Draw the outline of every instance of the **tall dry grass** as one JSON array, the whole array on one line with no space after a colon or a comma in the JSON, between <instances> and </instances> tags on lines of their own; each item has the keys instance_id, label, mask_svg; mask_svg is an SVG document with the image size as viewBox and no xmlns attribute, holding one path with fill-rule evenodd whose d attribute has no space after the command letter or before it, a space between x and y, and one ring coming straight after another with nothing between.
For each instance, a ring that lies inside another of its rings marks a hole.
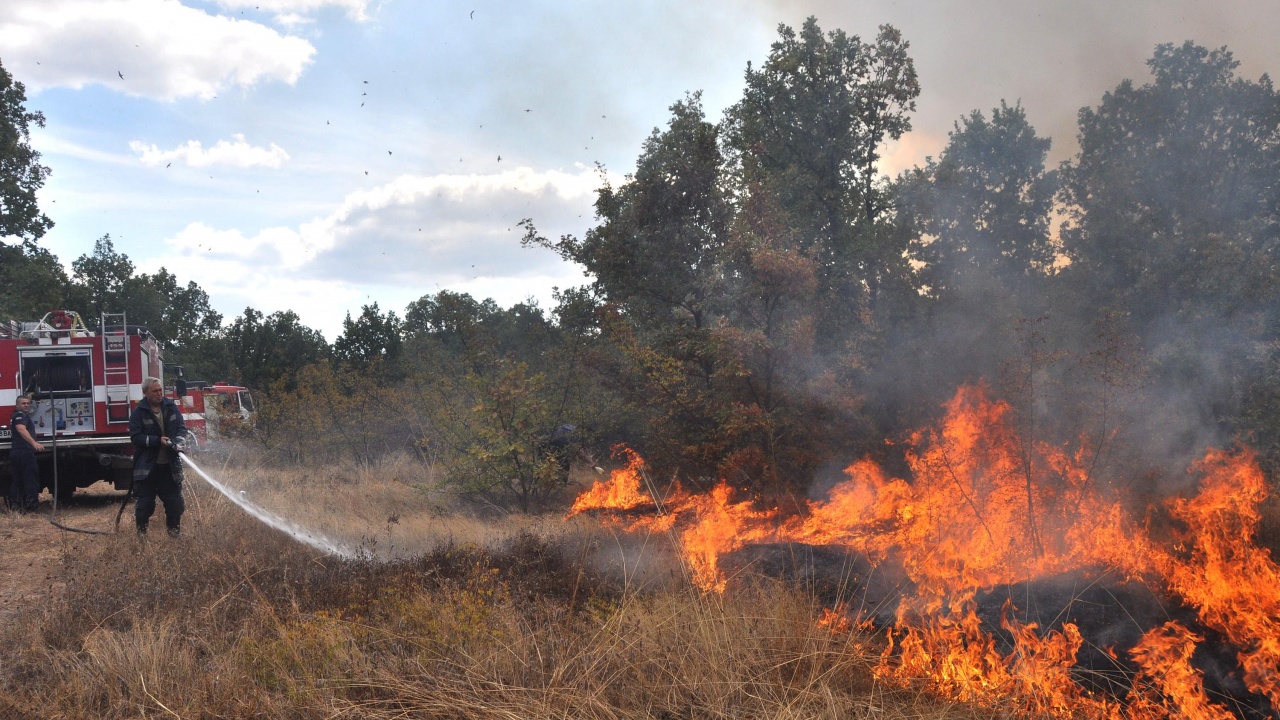
<instances>
[{"instance_id":1,"label":"tall dry grass","mask_svg":"<svg viewBox=\"0 0 1280 720\"><path fill-rule=\"evenodd\" d=\"M807 593L764 578L739 578L730 596L705 595L690 589L660 536L636 542L592 526L563 523L558 518L478 517L434 493L413 463L401 459L378 467L277 471L238 460L206 468L263 506L340 540L367 548L361 561L326 557L259 523L198 481L188 480L189 513L182 538L113 536L56 551L63 588L3 631L4 652L0 653L0 717L79 718L651 718L918 718L967 716L968 711L876 687L868 671L878 649L869 637L821 628L814 621L820 609Z\"/></svg>"}]
</instances>

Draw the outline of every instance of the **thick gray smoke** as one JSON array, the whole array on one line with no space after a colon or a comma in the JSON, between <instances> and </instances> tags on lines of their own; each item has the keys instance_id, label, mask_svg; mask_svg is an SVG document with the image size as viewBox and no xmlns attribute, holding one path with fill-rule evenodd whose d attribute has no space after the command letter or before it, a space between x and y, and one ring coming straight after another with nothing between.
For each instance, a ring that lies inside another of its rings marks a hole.
<instances>
[{"instance_id":1,"label":"thick gray smoke","mask_svg":"<svg viewBox=\"0 0 1280 720\"><path fill-rule=\"evenodd\" d=\"M1274 41L1280 6L1266 0L1214 3L1197 0L1137 0L1119 3L1102 0L1048 0L1041 2L1009 2L1002 0L942 3L925 0L868 0L857 4L832 0L769 0L760 13L797 28L809 14L817 17L825 28L840 28L866 38L874 37L877 26L888 23L901 30L910 42L923 90L913 122L916 131L911 152L934 154L942 147L955 119L973 109L994 107L1002 99L1021 101L1039 132L1054 139L1053 163L1075 154L1076 113L1081 107L1095 103L1124 78L1143 77L1147 60L1156 44L1190 39L1210 49L1228 45L1242 63L1241 74L1255 78L1280 66L1280 46ZM889 168L895 173L906 165ZM923 161L918 154L910 162Z\"/></svg>"}]
</instances>

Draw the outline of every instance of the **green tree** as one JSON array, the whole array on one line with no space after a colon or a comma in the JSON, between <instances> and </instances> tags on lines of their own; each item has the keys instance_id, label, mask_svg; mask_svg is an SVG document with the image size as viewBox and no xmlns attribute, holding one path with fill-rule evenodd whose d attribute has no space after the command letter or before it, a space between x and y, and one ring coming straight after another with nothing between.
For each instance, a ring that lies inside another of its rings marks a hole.
<instances>
[{"instance_id":1,"label":"green tree","mask_svg":"<svg viewBox=\"0 0 1280 720\"><path fill-rule=\"evenodd\" d=\"M671 120L665 132L655 129L643 143L635 174L617 189L606 184L598 192L595 208L600 223L581 240L566 236L553 244L538 236L529 220L522 223L528 231L523 243L553 247L564 258L583 265L594 278L594 291L604 300L622 305L635 320L652 328L678 321L701 327L705 322L709 274L725 241L731 209L723 191L717 128L705 120L698 92L671 106Z\"/></svg>"},{"instance_id":2,"label":"green tree","mask_svg":"<svg viewBox=\"0 0 1280 720\"><path fill-rule=\"evenodd\" d=\"M475 342L477 327L491 323L502 311L492 299L477 301L469 294L443 290L435 295L427 295L410 303L406 309L403 327L404 335L409 338L433 338L445 348L454 353L466 352L470 344Z\"/></svg>"},{"instance_id":3,"label":"green tree","mask_svg":"<svg viewBox=\"0 0 1280 720\"><path fill-rule=\"evenodd\" d=\"M874 308L885 296L909 288L911 272L898 236L884 224L892 218L891 195L877 168L883 141L898 138L910 129L909 117L920 90L914 66L900 31L884 25L872 44L838 30L825 35L811 16L798 33L783 24L766 62L757 70L748 65L744 98L727 111L724 125L728 154L740 193L766 193L780 211L800 249L817 262L820 336L846 339L865 308Z\"/></svg>"},{"instance_id":4,"label":"green tree","mask_svg":"<svg viewBox=\"0 0 1280 720\"><path fill-rule=\"evenodd\" d=\"M97 327L102 313L124 312L129 324L144 326L161 341L168 364L184 365L193 374L216 369L218 364L210 355L222 355L214 342L221 330L222 316L212 309L207 293L193 281L182 287L175 276L163 268L154 274L134 274L135 266L127 255L116 250L109 234L97 239L92 254L83 255L72 263L74 275L67 292L69 308L80 312L89 327Z\"/></svg>"},{"instance_id":5,"label":"green tree","mask_svg":"<svg viewBox=\"0 0 1280 720\"><path fill-rule=\"evenodd\" d=\"M238 373L238 380L249 387L266 388L278 385L286 389L293 387L294 376L302 368L316 363L328 356L329 347L321 333L302 324L294 311L276 312L264 317L262 313L251 308L247 308L223 333L223 341L230 371Z\"/></svg>"},{"instance_id":6,"label":"green tree","mask_svg":"<svg viewBox=\"0 0 1280 720\"><path fill-rule=\"evenodd\" d=\"M268 458L275 461L286 460L299 464L332 463L351 459L364 465L375 465L400 451L411 449L415 439L405 420L414 410L406 401L410 397L402 388L390 389L370 383L362 373L323 360L299 368L295 374L281 377L256 392L260 405L252 434L269 452Z\"/></svg>"},{"instance_id":7,"label":"green tree","mask_svg":"<svg viewBox=\"0 0 1280 720\"><path fill-rule=\"evenodd\" d=\"M29 244L36 242L54 223L38 209L36 193L43 185L51 169L40 164L41 155L29 146L30 126L43 127L45 122L43 113L26 111L25 87L0 65L0 238L16 237Z\"/></svg>"},{"instance_id":8,"label":"green tree","mask_svg":"<svg viewBox=\"0 0 1280 720\"><path fill-rule=\"evenodd\" d=\"M68 299L72 309L80 313L91 327L96 327L102 313L126 311L127 287L134 274L135 266L127 255L116 251L110 235L106 234L96 240L92 254L82 255L71 264L74 272ZM129 318L131 323L140 324L133 318Z\"/></svg>"},{"instance_id":9,"label":"green tree","mask_svg":"<svg viewBox=\"0 0 1280 720\"><path fill-rule=\"evenodd\" d=\"M1254 82L1236 76L1237 62L1226 48L1211 50L1190 43L1159 45L1148 64L1154 81L1138 87L1128 79L1105 95L1099 106L1080 110L1080 152L1063 170L1065 200L1072 208L1071 225L1063 234L1064 248L1072 263L1066 274L1093 303L1133 313L1141 326L1164 315L1189 319L1199 316L1227 317L1275 300L1280 283L1280 183L1280 99L1267 75Z\"/></svg>"},{"instance_id":10,"label":"green tree","mask_svg":"<svg viewBox=\"0 0 1280 720\"><path fill-rule=\"evenodd\" d=\"M479 302L467 294L443 291L412 302L405 312L407 395L416 399L404 411L404 421L417 430L421 451L447 464L446 482L456 489L529 510L568 482L573 453L548 443L554 430L563 425L575 425L578 446L592 446L601 438L614 437L613 429L623 415L596 375L588 357L596 334L593 309L580 290L563 293L552 322L536 304L524 303L502 310L490 298Z\"/></svg>"},{"instance_id":11,"label":"green tree","mask_svg":"<svg viewBox=\"0 0 1280 720\"><path fill-rule=\"evenodd\" d=\"M380 374L389 377L397 375L402 345L401 332L401 322L392 310L383 315L376 302L362 307L361 315L353 321L349 312L343 322L343 334L336 339L333 346L334 357L341 362L357 369L368 369L375 360L379 362Z\"/></svg>"},{"instance_id":12,"label":"green tree","mask_svg":"<svg viewBox=\"0 0 1280 720\"><path fill-rule=\"evenodd\" d=\"M137 284L148 288L164 300L152 323L162 332L156 332L171 346L188 347L218 332L222 324L222 315L212 309L208 294L192 280L184 286L180 285L176 278L163 267L153 275L142 274L134 279Z\"/></svg>"},{"instance_id":13,"label":"green tree","mask_svg":"<svg viewBox=\"0 0 1280 720\"><path fill-rule=\"evenodd\" d=\"M32 244L10 245L0 243L0 322L7 320L30 321L38 319L51 310L64 307L69 282L64 269L53 254Z\"/></svg>"},{"instance_id":14,"label":"green tree","mask_svg":"<svg viewBox=\"0 0 1280 720\"><path fill-rule=\"evenodd\" d=\"M1051 270L1057 256L1050 234L1050 215L1057 186L1055 173L1044 168L1051 140L1037 136L1020 105L1010 107L1003 102L992 111L990 121L978 109L956 123L948 144L937 158L899 180L920 238L913 256L924 264L922 281L935 298L966 284L986 284L1009 290L1024 290L1038 287Z\"/></svg>"},{"instance_id":15,"label":"green tree","mask_svg":"<svg viewBox=\"0 0 1280 720\"><path fill-rule=\"evenodd\" d=\"M166 363L182 365L191 371L197 373L209 366L214 359L206 356L219 353L213 345L221 334L222 316L211 308L208 294L194 282L190 282L184 287L164 267L156 273L136 275L127 282L124 289L125 310L131 323L146 325L160 340L166 349Z\"/></svg>"},{"instance_id":16,"label":"green tree","mask_svg":"<svg viewBox=\"0 0 1280 720\"><path fill-rule=\"evenodd\" d=\"M889 186L877 171L881 143L910 129L907 116L919 91L906 43L894 28L885 27L870 45L838 31L825 35L811 17L798 34L785 26L761 70L747 67L747 90L717 129L706 122L696 93L673 105L669 128L653 132L642 147L635 175L618 187L602 187L596 202L598 225L583 237L547 241L527 221L525 243L549 247L589 269L601 348L591 356L610 392L628 401L628 415L646 420L632 443L654 463L695 479L720 476L757 491L801 485L839 443L826 429L854 425L859 401L851 383L867 340L876 336L876 309L891 307L890 297L912 298L915 294L905 235L896 227Z\"/></svg>"},{"instance_id":17,"label":"green tree","mask_svg":"<svg viewBox=\"0 0 1280 720\"><path fill-rule=\"evenodd\" d=\"M1064 292L1054 299L1059 307L1078 307L1087 316L1115 315L1123 319L1124 332L1135 337L1148 390L1129 420L1143 428L1152 416L1160 418L1160 432L1149 432L1130 445L1133 454L1182 459L1195 443L1187 440L1209 428L1220 438L1250 438L1263 443L1263 454L1276 458L1277 416L1264 407L1275 394L1274 349L1280 330L1280 172L1280 98L1266 74L1254 81L1237 75L1239 65L1227 48L1209 49L1189 43L1159 45L1147 64L1152 78L1144 85L1125 79L1096 105L1079 111L1079 154L1061 168L1063 200L1070 209L1070 222L1061 235L1070 264L1061 274Z\"/></svg>"}]
</instances>

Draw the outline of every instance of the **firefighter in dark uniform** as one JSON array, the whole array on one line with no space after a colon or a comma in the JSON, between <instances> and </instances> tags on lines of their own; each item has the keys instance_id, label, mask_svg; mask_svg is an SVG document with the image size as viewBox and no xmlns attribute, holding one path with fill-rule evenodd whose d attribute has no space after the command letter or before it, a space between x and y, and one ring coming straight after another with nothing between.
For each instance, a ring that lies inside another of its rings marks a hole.
<instances>
[{"instance_id":1,"label":"firefighter in dark uniform","mask_svg":"<svg viewBox=\"0 0 1280 720\"><path fill-rule=\"evenodd\" d=\"M30 415L32 401L31 396L23 394L17 398L15 409L10 419L11 437L12 442L9 459L12 479L8 497L9 509L21 512L32 512L37 509L40 489L37 469L36 452L45 450L44 446L35 439L35 427Z\"/></svg>"},{"instance_id":2,"label":"firefighter in dark uniform","mask_svg":"<svg viewBox=\"0 0 1280 720\"><path fill-rule=\"evenodd\" d=\"M159 379L150 376L143 381L144 400L137 405L130 417L129 428L134 450L132 483L136 500L135 515L138 534L145 535L158 498L163 503L168 534L175 537L179 534L181 517L185 508L182 492L182 472L178 455L186 430L181 411L173 400L164 398L162 385Z\"/></svg>"},{"instance_id":3,"label":"firefighter in dark uniform","mask_svg":"<svg viewBox=\"0 0 1280 720\"><path fill-rule=\"evenodd\" d=\"M574 459L581 459L594 467L594 461L583 446L581 438L575 426L571 424L563 424L558 426L540 442L540 448L544 457L548 457L554 460L558 467L557 480L563 482L568 480Z\"/></svg>"}]
</instances>

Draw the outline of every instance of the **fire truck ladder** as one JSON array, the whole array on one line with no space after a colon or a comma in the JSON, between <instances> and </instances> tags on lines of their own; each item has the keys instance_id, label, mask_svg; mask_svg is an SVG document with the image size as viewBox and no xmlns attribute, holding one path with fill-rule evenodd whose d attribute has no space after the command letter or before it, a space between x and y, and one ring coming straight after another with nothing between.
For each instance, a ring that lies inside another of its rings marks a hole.
<instances>
[{"instance_id":1,"label":"fire truck ladder","mask_svg":"<svg viewBox=\"0 0 1280 720\"><path fill-rule=\"evenodd\" d=\"M129 385L130 370L129 361L126 313L103 313L101 317L101 330L107 418L108 423L120 423L127 422L130 414Z\"/></svg>"}]
</instances>

